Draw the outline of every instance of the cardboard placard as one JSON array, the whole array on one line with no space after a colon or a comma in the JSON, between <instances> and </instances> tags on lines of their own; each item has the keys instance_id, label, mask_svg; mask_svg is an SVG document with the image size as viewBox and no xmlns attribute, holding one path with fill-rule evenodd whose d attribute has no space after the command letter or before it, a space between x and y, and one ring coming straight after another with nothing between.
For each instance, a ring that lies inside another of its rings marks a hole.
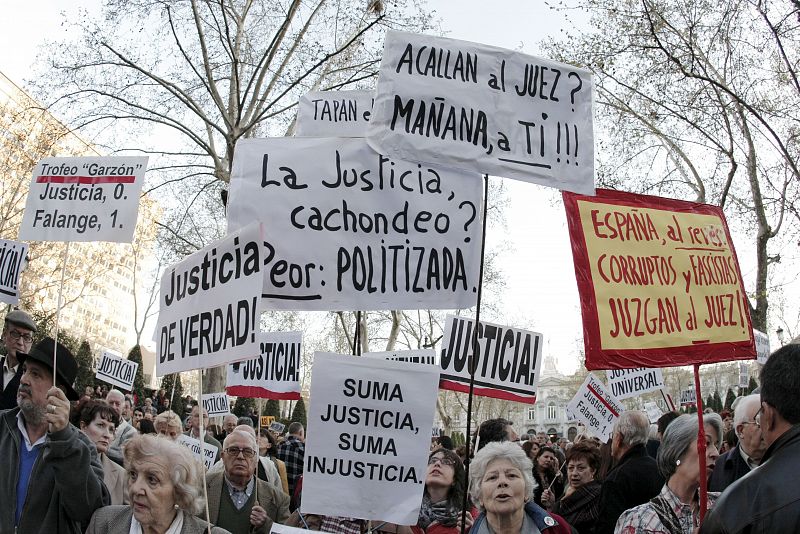
<instances>
[{"instance_id":1,"label":"cardboard placard","mask_svg":"<svg viewBox=\"0 0 800 534\"><path fill-rule=\"evenodd\" d=\"M437 395L438 372L431 366L322 353L316 353L313 367L304 468L302 512L387 521L403 525L417 524L422 498L430 440L428 429L432 428Z\"/></svg>"},{"instance_id":2,"label":"cardboard placard","mask_svg":"<svg viewBox=\"0 0 800 534\"><path fill-rule=\"evenodd\" d=\"M193 453L197 460L202 462L207 470L211 468L214 465L218 450L216 445L205 443L205 442L184 434L178 436L178 443L188 448Z\"/></svg>"},{"instance_id":3,"label":"cardboard placard","mask_svg":"<svg viewBox=\"0 0 800 534\"><path fill-rule=\"evenodd\" d=\"M277 523L278 522L274 522L270 531L271 534L307 534L315 531L293 527L291 527Z\"/></svg>"},{"instance_id":4,"label":"cardboard placard","mask_svg":"<svg viewBox=\"0 0 800 534\"><path fill-rule=\"evenodd\" d=\"M680 406L696 405L697 402L696 397L696 392L693 386L685 389L680 392Z\"/></svg>"},{"instance_id":5,"label":"cardboard placard","mask_svg":"<svg viewBox=\"0 0 800 534\"><path fill-rule=\"evenodd\" d=\"M543 338L539 333L495 324L482 321L478 336L479 352L474 381L474 394L478 395L531 404L535 403L541 365ZM440 388L454 391L469 392L470 376L468 362L471 358L474 322L471 318L447 315L440 353L441 377Z\"/></svg>"},{"instance_id":6,"label":"cardboard placard","mask_svg":"<svg viewBox=\"0 0 800 534\"><path fill-rule=\"evenodd\" d=\"M372 358L376 358L394 361L432 365L438 365L436 353L433 349L419 349L417 350L383 351L377 352L371 352L363 353L361 357Z\"/></svg>"},{"instance_id":7,"label":"cardboard placard","mask_svg":"<svg viewBox=\"0 0 800 534\"><path fill-rule=\"evenodd\" d=\"M648 416L649 421L654 424L663 414L657 403L653 402L645 402L644 405L645 410Z\"/></svg>"},{"instance_id":8,"label":"cardboard placard","mask_svg":"<svg viewBox=\"0 0 800 534\"><path fill-rule=\"evenodd\" d=\"M19 232L19 239L27 241L64 241L85 242L92 241L131 242L138 217L139 200L148 160L148 156L123 156L119 157L67 157L45 158L35 167Z\"/></svg>"},{"instance_id":9,"label":"cardboard placard","mask_svg":"<svg viewBox=\"0 0 800 534\"><path fill-rule=\"evenodd\" d=\"M275 433L280 435L284 432L285 426L284 424L276 421L273 421L269 426L269 430Z\"/></svg>"},{"instance_id":10,"label":"cardboard placard","mask_svg":"<svg viewBox=\"0 0 800 534\"><path fill-rule=\"evenodd\" d=\"M266 254L263 296L267 308L281 310L358 310L467 308L475 304L480 263L481 203L481 182L477 174L461 173L445 168L389 159L374 152L363 139L321 138L278 138L270 139L243 139L238 143L231 178L227 228L231 232L256 219L264 222Z\"/></svg>"},{"instance_id":11,"label":"cardboard placard","mask_svg":"<svg viewBox=\"0 0 800 534\"><path fill-rule=\"evenodd\" d=\"M593 374L589 373L573 399L567 404L567 409L576 419L584 424L588 430L592 432L605 443L612 434L614 425L620 414L624 411L624 407L620 401L613 396Z\"/></svg>"},{"instance_id":12,"label":"cardboard placard","mask_svg":"<svg viewBox=\"0 0 800 534\"><path fill-rule=\"evenodd\" d=\"M635 368L637 369L618 369L606 371L608 386L612 393L617 399L622 400L660 389L664 387L664 381L661 369Z\"/></svg>"},{"instance_id":13,"label":"cardboard placard","mask_svg":"<svg viewBox=\"0 0 800 534\"><path fill-rule=\"evenodd\" d=\"M218 392L216 393L204 394L201 399L203 407L208 413L209 417L223 416L230 413L230 405L228 395L224 392Z\"/></svg>"},{"instance_id":14,"label":"cardboard placard","mask_svg":"<svg viewBox=\"0 0 800 534\"><path fill-rule=\"evenodd\" d=\"M11 304L18 304L19 300L19 285L21 272L27 262L28 245L24 243L0 239L0 302Z\"/></svg>"},{"instance_id":15,"label":"cardboard placard","mask_svg":"<svg viewBox=\"0 0 800 534\"><path fill-rule=\"evenodd\" d=\"M311 91L303 95L299 100L295 135L299 137L364 137L372 110L374 95L373 91L359 90L351 91Z\"/></svg>"},{"instance_id":16,"label":"cardboard placard","mask_svg":"<svg viewBox=\"0 0 800 534\"><path fill-rule=\"evenodd\" d=\"M157 376L196 369L213 367L253 357L259 353L259 327L263 301L258 296L261 289L265 254L260 224L253 223L211 244L164 271L159 298L160 307L157 324L157 345L156 372Z\"/></svg>"},{"instance_id":17,"label":"cardboard placard","mask_svg":"<svg viewBox=\"0 0 800 534\"><path fill-rule=\"evenodd\" d=\"M582 308L587 369L657 368L754 358L755 350L748 304L736 255L723 212L716 206L599 189L594 197L563 193Z\"/></svg>"},{"instance_id":18,"label":"cardboard placard","mask_svg":"<svg viewBox=\"0 0 800 534\"><path fill-rule=\"evenodd\" d=\"M300 377L302 358L302 332L272 332L260 334L260 355L256 358L228 365L226 390L230 395L237 396L285 400L299 400L301 396L300 387Z\"/></svg>"},{"instance_id":19,"label":"cardboard placard","mask_svg":"<svg viewBox=\"0 0 800 534\"><path fill-rule=\"evenodd\" d=\"M104 351L96 372L96 378L126 391L132 391L133 385L135 379L139 364L110 351Z\"/></svg>"},{"instance_id":20,"label":"cardboard placard","mask_svg":"<svg viewBox=\"0 0 800 534\"><path fill-rule=\"evenodd\" d=\"M367 140L377 151L397 158L436 163L588 194L594 191L593 82L589 71L512 51L486 45L427 35L388 31L386 37L372 115L367 131Z\"/></svg>"},{"instance_id":21,"label":"cardboard placard","mask_svg":"<svg viewBox=\"0 0 800 534\"><path fill-rule=\"evenodd\" d=\"M769 337L764 333L754 329L753 332L755 341L758 363L762 365L766 363L771 353L770 342Z\"/></svg>"}]
</instances>

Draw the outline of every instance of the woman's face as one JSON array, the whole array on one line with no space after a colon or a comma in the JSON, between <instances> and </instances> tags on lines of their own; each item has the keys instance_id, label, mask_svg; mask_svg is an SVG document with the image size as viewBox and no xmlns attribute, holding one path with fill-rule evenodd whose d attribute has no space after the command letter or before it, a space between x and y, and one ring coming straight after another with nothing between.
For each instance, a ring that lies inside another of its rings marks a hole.
<instances>
[{"instance_id":1,"label":"woman's face","mask_svg":"<svg viewBox=\"0 0 800 534\"><path fill-rule=\"evenodd\" d=\"M128 490L134 517L145 527L161 527L165 530L173 520L176 512L174 486L169 475L169 468L166 460L159 457L149 457L133 464L128 470L129 482Z\"/></svg>"},{"instance_id":2,"label":"woman's face","mask_svg":"<svg viewBox=\"0 0 800 534\"><path fill-rule=\"evenodd\" d=\"M269 439L263 436L258 436L257 442L259 449L259 455L263 456L267 454L271 446Z\"/></svg>"},{"instance_id":3,"label":"woman's face","mask_svg":"<svg viewBox=\"0 0 800 534\"><path fill-rule=\"evenodd\" d=\"M160 425L157 433L161 436L167 437L173 441L177 441L180 434L180 430L174 427L170 426L166 426Z\"/></svg>"},{"instance_id":4,"label":"woman's face","mask_svg":"<svg viewBox=\"0 0 800 534\"><path fill-rule=\"evenodd\" d=\"M547 451L540 455L537 461L538 465L541 469L555 469L557 462L556 458L551 452Z\"/></svg>"},{"instance_id":5,"label":"woman's face","mask_svg":"<svg viewBox=\"0 0 800 534\"><path fill-rule=\"evenodd\" d=\"M540 447L538 443L534 441L532 443L531 449L528 456L531 460L535 460L538 453Z\"/></svg>"},{"instance_id":6,"label":"woman's face","mask_svg":"<svg viewBox=\"0 0 800 534\"><path fill-rule=\"evenodd\" d=\"M94 419L88 424L80 422L81 429L91 440L95 445L98 452L102 454L106 452L112 440L114 439L115 429L113 422L103 419L100 414L95 414Z\"/></svg>"},{"instance_id":7,"label":"woman's face","mask_svg":"<svg viewBox=\"0 0 800 534\"><path fill-rule=\"evenodd\" d=\"M583 458L575 458L570 460L567 466L567 472L569 484L573 489L575 489L593 480L595 475L595 470L590 467L587 460Z\"/></svg>"},{"instance_id":8,"label":"woman's face","mask_svg":"<svg viewBox=\"0 0 800 534\"><path fill-rule=\"evenodd\" d=\"M437 452L429 458L425 482L427 486L444 487L449 488L454 483L455 468L451 458L446 457L442 452Z\"/></svg>"},{"instance_id":9,"label":"woman's face","mask_svg":"<svg viewBox=\"0 0 800 534\"><path fill-rule=\"evenodd\" d=\"M699 484L700 479L698 450L696 440L692 440L690 447L680 460L680 465L678 465L675 474L689 480L694 484ZM710 476L714 468L715 462L719 456L719 452L716 446L719 438L715 429L710 425L704 425L706 444L706 477Z\"/></svg>"},{"instance_id":10,"label":"woman's face","mask_svg":"<svg viewBox=\"0 0 800 534\"><path fill-rule=\"evenodd\" d=\"M486 510L487 515L508 515L522 510L525 504L525 482L522 472L506 459L498 459L489 463L481 480L479 501Z\"/></svg>"}]
</instances>

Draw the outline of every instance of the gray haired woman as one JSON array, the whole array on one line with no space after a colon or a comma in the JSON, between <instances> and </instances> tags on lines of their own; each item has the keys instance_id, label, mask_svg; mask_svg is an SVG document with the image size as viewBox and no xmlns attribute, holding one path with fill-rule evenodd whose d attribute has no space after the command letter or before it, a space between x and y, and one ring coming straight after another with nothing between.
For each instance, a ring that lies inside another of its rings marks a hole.
<instances>
[{"instance_id":1,"label":"gray haired woman","mask_svg":"<svg viewBox=\"0 0 800 534\"><path fill-rule=\"evenodd\" d=\"M85 534L201 534L207 531L207 523L193 516L204 508L204 500L200 489L199 464L188 449L170 440L148 435L139 435L127 442L124 451L125 468L128 474L128 489L131 505L102 507L95 512ZM211 534L231 534L226 530L212 526Z\"/></svg>"},{"instance_id":2,"label":"gray haired woman","mask_svg":"<svg viewBox=\"0 0 800 534\"><path fill-rule=\"evenodd\" d=\"M698 493L701 477L708 478L714 468L715 462L719 455L723 430L722 418L716 412L703 415L706 446L706 471L701 473L698 453L697 438L699 425L697 415L682 415L669 424L662 437L662 441L657 454L658 469L667 481L660 494L649 502L626 511L622 514L617 523L615 532L619 534L692 534L699 525L699 497ZM708 493L708 504L711 509L719 494L715 493Z\"/></svg>"},{"instance_id":3,"label":"gray haired woman","mask_svg":"<svg viewBox=\"0 0 800 534\"><path fill-rule=\"evenodd\" d=\"M487 534L495 532L502 532L512 534L534 533L539 532L543 534L571 534L571 527L559 516L549 513L533 502L533 493L536 485L532 475L532 462L520 446L512 442L491 442L476 453L471 463L470 480L470 493L473 502L481 512L470 530L470 534Z\"/></svg>"}]
</instances>

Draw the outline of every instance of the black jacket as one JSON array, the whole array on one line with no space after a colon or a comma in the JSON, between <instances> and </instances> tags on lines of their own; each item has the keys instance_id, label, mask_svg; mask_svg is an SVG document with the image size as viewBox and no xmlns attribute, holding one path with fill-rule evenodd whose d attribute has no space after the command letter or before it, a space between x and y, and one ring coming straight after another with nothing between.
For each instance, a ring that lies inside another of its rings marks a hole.
<instances>
[{"instance_id":1,"label":"black jacket","mask_svg":"<svg viewBox=\"0 0 800 534\"><path fill-rule=\"evenodd\" d=\"M17 408L17 402L16 397L22 373L22 365L19 363L15 374L8 384L2 384L4 386L0 392L0 410ZM2 369L0 369L0 373L2 373Z\"/></svg>"},{"instance_id":2,"label":"black jacket","mask_svg":"<svg viewBox=\"0 0 800 534\"><path fill-rule=\"evenodd\" d=\"M800 464L800 425L795 425L769 447L759 468L733 483L720 497L701 527L700 534L733 534L746 533L793 534L800 531Z\"/></svg>"},{"instance_id":3,"label":"black jacket","mask_svg":"<svg viewBox=\"0 0 800 534\"><path fill-rule=\"evenodd\" d=\"M659 494L665 482L663 478L658 471L656 461L648 455L644 445L635 445L620 460L618 464L608 473L602 484L599 503L600 514L595 527L594 534L613 534L617 520L624 511L644 503Z\"/></svg>"},{"instance_id":4,"label":"black jacket","mask_svg":"<svg viewBox=\"0 0 800 534\"><path fill-rule=\"evenodd\" d=\"M750 467L741 455L740 445L738 445L717 459L715 467L709 480L708 491L719 492L723 491L734 482L744 476L751 471Z\"/></svg>"}]
</instances>

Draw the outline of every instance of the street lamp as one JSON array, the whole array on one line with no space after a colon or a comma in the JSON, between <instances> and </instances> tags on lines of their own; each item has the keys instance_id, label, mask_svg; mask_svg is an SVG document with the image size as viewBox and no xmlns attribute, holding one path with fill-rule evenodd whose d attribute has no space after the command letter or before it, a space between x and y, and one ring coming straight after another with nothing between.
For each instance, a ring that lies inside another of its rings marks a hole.
<instances>
[{"instance_id":1,"label":"street lamp","mask_svg":"<svg viewBox=\"0 0 800 534\"><path fill-rule=\"evenodd\" d=\"M776 331L776 332L779 342L782 347L784 344L784 331L780 325Z\"/></svg>"}]
</instances>

